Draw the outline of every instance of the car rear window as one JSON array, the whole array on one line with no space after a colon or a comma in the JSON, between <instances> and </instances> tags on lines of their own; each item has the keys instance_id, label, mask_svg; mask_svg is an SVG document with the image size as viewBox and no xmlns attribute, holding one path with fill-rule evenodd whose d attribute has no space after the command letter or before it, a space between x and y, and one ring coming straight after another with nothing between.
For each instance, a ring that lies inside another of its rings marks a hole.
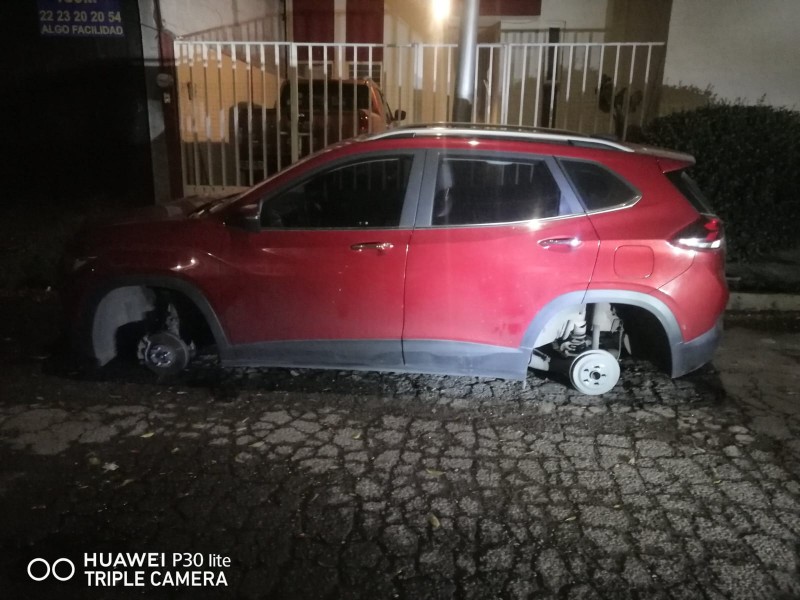
<instances>
[{"instance_id":1,"label":"car rear window","mask_svg":"<svg viewBox=\"0 0 800 600\"><path fill-rule=\"evenodd\" d=\"M474 159L442 157L439 164L432 220L432 226L470 225L506 223L554 217L560 215L561 191L544 160L517 161Z\"/></svg>"},{"instance_id":2,"label":"car rear window","mask_svg":"<svg viewBox=\"0 0 800 600\"><path fill-rule=\"evenodd\" d=\"M637 201L640 196L639 192L623 179L605 167L597 163L573 160L562 160L561 163L588 212L622 207L630 205Z\"/></svg>"},{"instance_id":3,"label":"car rear window","mask_svg":"<svg viewBox=\"0 0 800 600\"><path fill-rule=\"evenodd\" d=\"M685 170L666 173L666 176L671 182L692 205L696 210L702 214L712 214L713 210L708 201L696 183Z\"/></svg>"}]
</instances>

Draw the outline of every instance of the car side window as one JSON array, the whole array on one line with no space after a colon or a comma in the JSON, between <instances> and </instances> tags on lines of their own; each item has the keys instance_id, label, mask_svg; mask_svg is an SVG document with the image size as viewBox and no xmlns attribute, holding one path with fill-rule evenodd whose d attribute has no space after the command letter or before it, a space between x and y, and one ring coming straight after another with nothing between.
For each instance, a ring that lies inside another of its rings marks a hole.
<instances>
[{"instance_id":1,"label":"car side window","mask_svg":"<svg viewBox=\"0 0 800 600\"><path fill-rule=\"evenodd\" d=\"M295 186L265 201L262 206L260 219L262 227L287 229L370 228L399 227L409 175L413 160L412 155L393 158L379 159L358 162L317 173Z\"/></svg>"},{"instance_id":2,"label":"car side window","mask_svg":"<svg viewBox=\"0 0 800 600\"><path fill-rule=\"evenodd\" d=\"M640 196L637 190L620 177L605 167L597 163L563 159L561 163L588 212L623 207L633 204Z\"/></svg>"},{"instance_id":3,"label":"car side window","mask_svg":"<svg viewBox=\"0 0 800 600\"><path fill-rule=\"evenodd\" d=\"M432 226L444 226L507 223L558 216L561 200L561 190L544 160L495 160L442 157L439 162L432 218Z\"/></svg>"}]
</instances>

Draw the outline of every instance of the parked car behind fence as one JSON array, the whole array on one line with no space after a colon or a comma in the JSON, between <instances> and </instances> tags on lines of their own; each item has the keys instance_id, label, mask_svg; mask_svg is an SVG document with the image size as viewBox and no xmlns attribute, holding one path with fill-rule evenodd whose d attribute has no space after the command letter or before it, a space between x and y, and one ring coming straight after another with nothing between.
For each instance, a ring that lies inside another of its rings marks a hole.
<instances>
[{"instance_id":1,"label":"parked car behind fence","mask_svg":"<svg viewBox=\"0 0 800 600\"><path fill-rule=\"evenodd\" d=\"M292 163L291 121L293 110L297 110L298 130L297 149L299 158L337 142L360 135L386 131L405 118L404 111L392 111L378 85L370 79L339 80L335 79L300 79L297 84L298 95L297 106L293 108L292 87L289 81L283 81L280 90L280 97L273 109L241 102L235 110L239 113L229 121L237 128L238 157L243 180L249 181L251 170L255 181L261 180Z\"/></svg>"}]
</instances>

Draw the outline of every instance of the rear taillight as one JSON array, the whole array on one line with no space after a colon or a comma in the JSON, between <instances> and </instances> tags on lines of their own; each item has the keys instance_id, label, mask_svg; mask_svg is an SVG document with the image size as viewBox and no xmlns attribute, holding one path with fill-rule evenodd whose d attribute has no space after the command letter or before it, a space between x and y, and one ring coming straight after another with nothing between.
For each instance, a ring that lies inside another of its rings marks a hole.
<instances>
[{"instance_id":1,"label":"rear taillight","mask_svg":"<svg viewBox=\"0 0 800 600\"><path fill-rule=\"evenodd\" d=\"M370 124L368 111L361 109L359 111L359 115L358 130L360 134L369 133L369 126Z\"/></svg>"},{"instance_id":2,"label":"rear taillight","mask_svg":"<svg viewBox=\"0 0 800 600\"><path fill-rule=\"evenodd\" d=\"M699 219L676 234L671 242L677 246L682 248L694 250L712 250L721 249L724 245L724 230L722 222L719 218L709 215L702 215Z\"/></svg>"}]
</instances>

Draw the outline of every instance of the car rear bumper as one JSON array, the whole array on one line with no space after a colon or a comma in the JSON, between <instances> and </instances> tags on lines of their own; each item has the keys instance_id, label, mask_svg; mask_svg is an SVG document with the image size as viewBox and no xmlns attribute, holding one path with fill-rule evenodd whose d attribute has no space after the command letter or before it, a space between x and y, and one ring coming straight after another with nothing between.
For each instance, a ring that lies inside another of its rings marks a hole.
<instances>
[{"instance_id":1,"label":"car rear bumper","mask_svg":"<svg viewBox=\"0 0 800 600\"><path fill-rule=\"evenodd\" d=\"M679 377L697 369L711 360L715 351L721 342L723 327L723 318L721 314L714 326L706 332L687 342L681 342L672 346L672 377Z\"/></svg>"}]
</instances>

